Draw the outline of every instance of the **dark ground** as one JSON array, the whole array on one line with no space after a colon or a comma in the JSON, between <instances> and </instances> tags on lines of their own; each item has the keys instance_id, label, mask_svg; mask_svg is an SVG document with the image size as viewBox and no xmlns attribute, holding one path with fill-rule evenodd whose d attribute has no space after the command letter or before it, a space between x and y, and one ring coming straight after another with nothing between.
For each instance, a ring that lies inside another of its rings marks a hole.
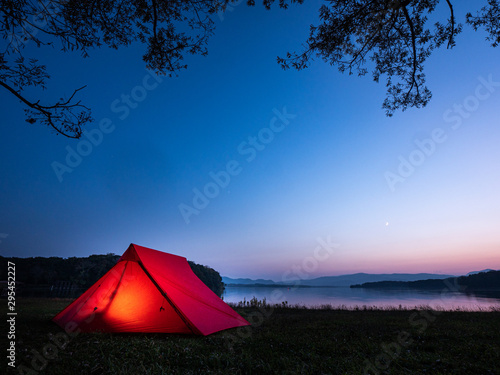
<instances>
[{"instance_id":1,"label":"dark ground","mask_svg":"<svg viewBox=\"0 0 500 375\"><path fill-rule=\"evenodd\" d=\"M257 307L236 308L239 313L251 322L253 326L224 331L205 337L164 334L79 334L71 338L49 320L67 305L71 300L41 299L18 299L16 323L16 371L7 366L8 373L69 375L86 374L332 374L500 374L500 311L482 312L415 310L346 310ZM4 344L9 327L5 316L7 301L3 300L2 336Z\"/></svg>"}]
</instances>

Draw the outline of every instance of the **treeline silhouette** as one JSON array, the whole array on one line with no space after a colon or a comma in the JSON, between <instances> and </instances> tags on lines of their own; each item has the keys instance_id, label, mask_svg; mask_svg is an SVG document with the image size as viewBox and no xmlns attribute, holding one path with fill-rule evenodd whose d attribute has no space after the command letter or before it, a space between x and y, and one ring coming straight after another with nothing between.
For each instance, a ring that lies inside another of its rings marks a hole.
<instances>
[{"instance_id":1,"label":"treeline silhouette","mask_svg":"<svg viewBox=\"0 0 500 375\"><path fill-rule=\"evenodd\" d=\"M18 295L67 297L74 297L88 288L116 264L121 256L109 253L105 255L92 255L88 257L72 257L68 258L52 257L33 257L29 258L7 257L0 257L2 267L0 267L0 281L7 281L7 262L15 262L16 278L18 289ZM188 262L193 271L216 295L221 296L224 290L224 286L220 274L212 268L189 261Z\"/></svg>"},{"instance_id":2,"label":"treeline silhouette","mask_svg":"<svg viewBox=\"0 0 500 375\"><path fill-rule=\"evenodd\" d=\"M407 282L401 281L392 281L370 282L361 284L351 285L351 288L369 288L392 289L435 289L452 288L457 287L461 290L485 290L500 289L500 271L490 271L488 272L483 272L467 276L462 276L454 278L440 279L431 279Z\"/></svg>"}]
</instances>

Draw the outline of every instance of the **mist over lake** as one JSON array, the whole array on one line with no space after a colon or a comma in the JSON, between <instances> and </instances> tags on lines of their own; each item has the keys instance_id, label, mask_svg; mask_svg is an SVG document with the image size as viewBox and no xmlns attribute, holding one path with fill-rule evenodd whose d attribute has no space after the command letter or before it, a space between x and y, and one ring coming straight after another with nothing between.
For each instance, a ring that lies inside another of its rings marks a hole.
<instances>
[{"instance_id":1,"label":"mist over lake","mask_svg":"<svg viewBox=\"0 0 500 375\"><path fill-rule=\"evenodd\" d=\"M438 291L412 290L389 290L337 287L318 287L294 288L265 286L255 287L226 286L223 298L225 302L237 303L244 300L248 301L254 297L260 300L266 299L267 304L280 304L286 301L288 305L303 305L310 307L325 305L330 305L334 307L345 306L349 308L366 305L381 308L390 306L410 308L422 306L428 306L438 309L453 310L457 308L467 310L488 310L492 307L500 308L500 291L477 292L472 294L448 291L444 292Z\"/></svg>"}]
</instances>

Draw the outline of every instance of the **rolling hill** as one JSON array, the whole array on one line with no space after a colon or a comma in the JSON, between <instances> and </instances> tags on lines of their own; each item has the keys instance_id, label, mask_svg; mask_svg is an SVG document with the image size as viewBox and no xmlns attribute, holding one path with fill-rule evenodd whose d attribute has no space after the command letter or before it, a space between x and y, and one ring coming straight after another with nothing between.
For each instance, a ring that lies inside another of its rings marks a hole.
<instances>
[{"instance_id":1,"label":"rolling hill","mask_svg":"<svg viewBox=\"0 0 500 375\"><path fill-rule=\"evenodd\" d=\"M235 279L226 277L222 277L222 281L227 285L249 286L258 284L273 285L281 285L285 284L290 285L314 286L323 287L348 287L354 284L360 284L369 282L388 281L413 281L431 279L444 279L456 276L452 275L445 275L424 273L412 274L401 273L387 274L377 274L357 273L353 274L336 276L327 276L306 280L299 280L287 279L286 281L278 282L274 282L273 280L259 279L239 278Z\"/></svg>"}]
</instances>

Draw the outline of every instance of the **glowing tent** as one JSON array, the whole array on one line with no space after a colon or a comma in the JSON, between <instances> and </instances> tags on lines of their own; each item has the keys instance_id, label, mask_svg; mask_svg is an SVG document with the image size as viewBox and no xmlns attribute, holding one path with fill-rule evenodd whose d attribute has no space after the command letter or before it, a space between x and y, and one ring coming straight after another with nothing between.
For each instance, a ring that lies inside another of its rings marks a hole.
<instances>
[{"instance_id":1,"label":"glowing tent","mask_svg":"<svg viewBox=\"0 0 500 375\"><path fill-rule=\"evenodd\" d=\"M178 333L207 335L221 330L250 324L226 304L201 281L191 270L186 258L131 244L114 267L110 270L83 294L53 318L53 321L66 330L74 332L79 330L83 332L99 331L110 332L155 332Z\"/></svg>"}]
</instances>

